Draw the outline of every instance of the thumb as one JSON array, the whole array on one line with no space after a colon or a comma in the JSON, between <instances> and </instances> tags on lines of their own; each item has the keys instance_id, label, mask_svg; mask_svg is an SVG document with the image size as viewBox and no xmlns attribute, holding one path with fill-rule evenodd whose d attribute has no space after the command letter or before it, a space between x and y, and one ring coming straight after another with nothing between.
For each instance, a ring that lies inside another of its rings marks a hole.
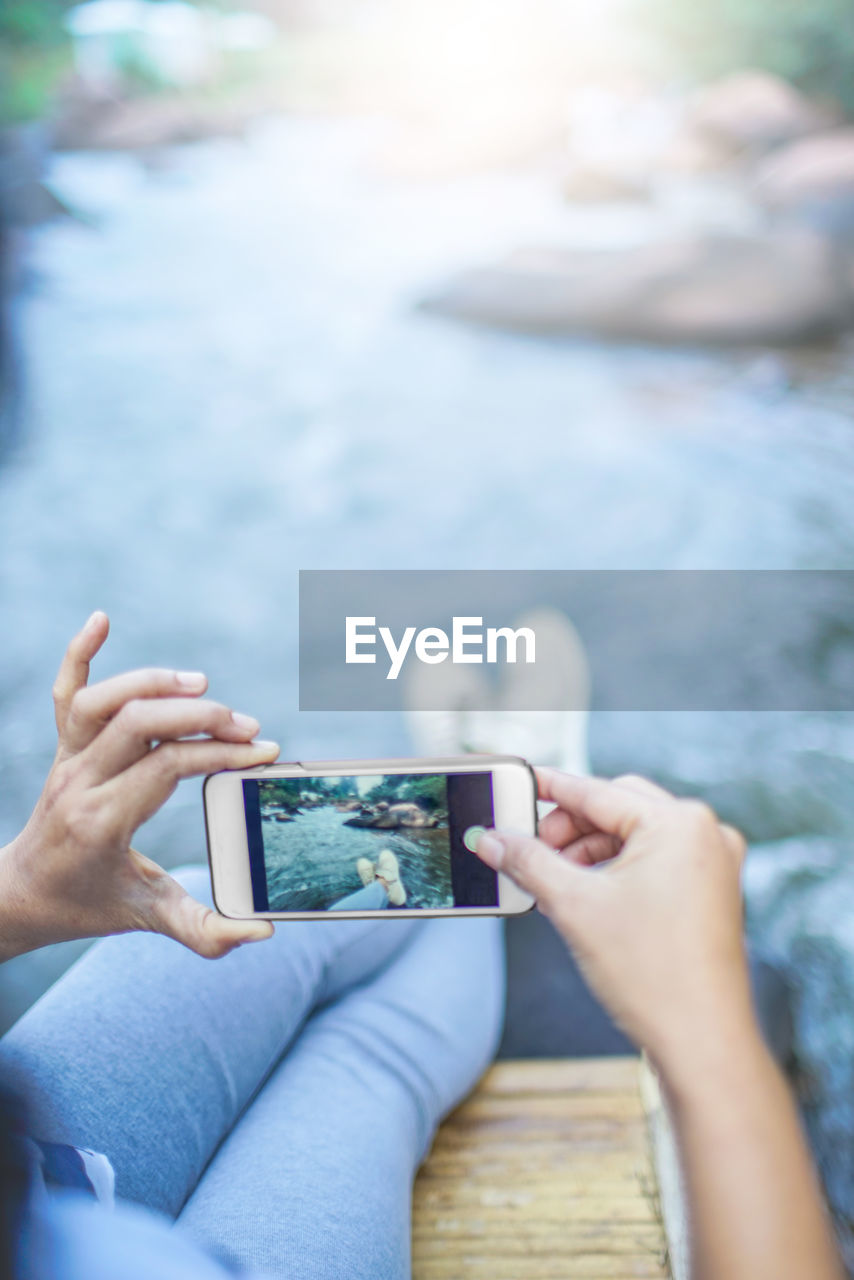
<instances>
[{"instance_id":1,"label":"thumb","mask_svg":"<svg viewBox=\"0 0 854 1280\"><path fill-rule=\"evenodd\" d=\"M476 852L487 865L508 876L521 888L535 898L541 909L548 915L554 914L569 895L576 897L587 890L590 873L562 857L554 848L534 837L490 830L483 833L478 840Z\"/></svg>"},{"instance_id":2,"label":"thumb","mask_svg":"<svg viewBox=\"0 0 854 1280\"><path fill-rule=\"evenodd\" d=\"M204 958L220 958L244 943L268 939L274 932L272 922L263 920L237 920L228 918L194 898L172 877L165 875L156 899L149 928L174 939Z\"/></svg>"}]
</instances>

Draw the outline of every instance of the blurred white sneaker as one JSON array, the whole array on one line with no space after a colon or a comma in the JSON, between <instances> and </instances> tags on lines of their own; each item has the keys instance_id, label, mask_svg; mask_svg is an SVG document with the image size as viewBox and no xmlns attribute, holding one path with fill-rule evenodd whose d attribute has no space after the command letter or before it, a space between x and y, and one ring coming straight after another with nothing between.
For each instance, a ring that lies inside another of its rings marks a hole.
<instances>
[{"instance_id":1,"label":"blurred white sneaker","mask_svg":"<svg viewBox=\"0 0 854 1280\"><path fill-rule=\"evenodd\" d=\"M489 686L479 670L469 665L455 665L448 661L435 665L414 663L405 668L404 701L407 726L416 756L437 757L464 754L475 750L472 741L472 716L490 701Z\"/></svg>"},{"instance_id":2,"label":"blurred white sneaker","mask_svg":"<svg viewBox=\"0 0 854 1280\"><path fill-rule=\"evenodd\" d=\"M366 887L375 880L376 876L374 863L365 857L360 857L357 861L356 868L362 883L362 885Z\"/></svg>"},{"instance_id":3,"label":"blurred white sneaker","mask_svg":"<svg viewBox=\"0 0 854 1280\"><path fill-rule=\"evenodd\" d=\"M537 642L537 664L508 664L496 695L492 693L479 668L444 663L436 666L412 665L404 691L407 723L416 755L428 757L472 753L521 755L535 764L546 764L578 775L590 773L587 740L591 688L589 666L582 640L566 615L557 609L541 608L514 620L513 627L529 626L535 631ZM531 710L552 703L554 710Z\"/></svg>"},{"instance_id":4,"label":"blurred white sneaker","mask_svg":"<svg viewBox=\"0 0 854 1280\"><path fill-rule=\"evenodd\" d=\"M550 765L575 775L589 774L588 727L591 686L589 666L583 643L577 631L565 614L554 608L541 608L514 620L513 628L528 627L535 631L537 650L536 664L516 663L505 668L496 708L475 713L470 717L469 729L474 749L522 756L536 764ZM554 710L532 710L551 704Z\"/></svg>"},{"instance_id":5,"label":"blurred white sneaker","mask_svg":"<svg viewBox=\"0 0 854 1280\"><path fill-rule=\"evenodd\" d=\"M376 877L386 888L390 904L395 907L405 906L407 899L406 891L400 878L398 859L392 850L386 849L380 852L376 865Z\"/></svg>"}]
</instances>

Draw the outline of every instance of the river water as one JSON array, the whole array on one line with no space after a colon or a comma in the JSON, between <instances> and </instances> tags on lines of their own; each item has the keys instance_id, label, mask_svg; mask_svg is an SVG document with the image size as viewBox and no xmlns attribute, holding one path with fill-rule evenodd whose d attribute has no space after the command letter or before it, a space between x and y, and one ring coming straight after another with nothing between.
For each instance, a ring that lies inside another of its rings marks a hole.
<instances>
[{"instance_id":1,"label":"river water","mask_svg":"<svg viewBox=\"0 0 854 1280\"><path fill-rule=\"evenodd\" d=\"M296 587L299 568L850 568L854 559L854 386L850 345L803 353L673 350L581 340L549 341L464 327L418 311L417 302L455 271L523 243L628 243L649 231L650 210L572 211L560 202L553 174L524 170L427 182L380 173L374 163L382 121L294 117L260 122L243 141L220 140L173 150L154 168L127 154L73 154L56 157L51 181L80 218L48 224L32 234L28 288L17 309L30 389L22 450L0 473L0 694L5 730L0 782L0 840L24 822L53 753L49 684L66 639L95 606L110 611L114 632L94 674L160 661L209 672L212 694L258 716L289 758L388 756L409 750L404 724L396 716L299 713L297 701ZM717 788L760 836L814 821L815 761L831 761L838 786L849 786L854 735L847 719L613 715L593 718L593 754L596 767L643 769L688 788ZM189 782L141 838L147 852L171 865L203 854L198 786Z\"/></svg>"},{"instance_id":2,"label":"river water","mask_svg":"<svg viewBox=\"0 0 854 1280\"><path fill-rule=\"evenodd\" d=\"M406 832L347 827L351 813L337 811L333 805L323 805L300 812L290 822L277 822L273 816L264 817L262 826L270 905L273 910L280 906L293 910L322 910L362 887L355 863L361 856L375 862L382 849L391 849L398 858L401 880L407 892L407 907L453 907L447 827Z\"/></svg>"}]
</instances>

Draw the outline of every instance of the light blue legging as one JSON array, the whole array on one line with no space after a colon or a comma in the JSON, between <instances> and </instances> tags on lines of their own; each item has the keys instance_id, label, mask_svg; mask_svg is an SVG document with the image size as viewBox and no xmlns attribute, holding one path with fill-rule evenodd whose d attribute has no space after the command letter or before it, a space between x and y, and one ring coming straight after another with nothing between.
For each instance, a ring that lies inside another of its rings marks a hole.
<instances>
[{"instance_id":1,"label":"light blue legging","mask_svg":"<svg viewBox=\"0 0 854 1280\"><path fill-rule=\"evenodd\" d=\"M0 1041L0 1077L29 1096L33 1136L106 1152L116 1169L118 1195L165 1212L196 1241L245 1267L296 1280L330 1280L335 1277L395 1280L409 1275L411 1184L440 1118L468 1092L492 1057L499 1036L503 1002L503 958L498 920L405 920L381 919L281 923L270 941L244 946L222 960L207 962L159 935L133 934L105 940L92 947ZM192 867L178 876L195 896L207 897L207 875Z\"/></svg>"}]
</instances>

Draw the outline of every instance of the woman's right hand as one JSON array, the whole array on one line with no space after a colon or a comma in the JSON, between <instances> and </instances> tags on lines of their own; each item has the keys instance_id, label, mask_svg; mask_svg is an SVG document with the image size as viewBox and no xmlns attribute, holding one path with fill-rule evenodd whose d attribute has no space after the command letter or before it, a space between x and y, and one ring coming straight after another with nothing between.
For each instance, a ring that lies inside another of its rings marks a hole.
<instances>
[{"instance_id":1,"label":"woman's right hand","mask_svg":"<svg viewBox=\"0 0 854 1280\"><path fill-rule=\"evenodd\" d=\"M743 936L740 879L745 843L702 802L678 799L643 778L625 777L612 781L571 776L552 769L538 769L539 797L557 805L540 823L539 839L493 830L482 836L476 852L530 894L566 939L592 988L631 1038L647 1049L661 1071L691 1069L711 1036L755 1030Z\"/></svg>"}]
</instances>

